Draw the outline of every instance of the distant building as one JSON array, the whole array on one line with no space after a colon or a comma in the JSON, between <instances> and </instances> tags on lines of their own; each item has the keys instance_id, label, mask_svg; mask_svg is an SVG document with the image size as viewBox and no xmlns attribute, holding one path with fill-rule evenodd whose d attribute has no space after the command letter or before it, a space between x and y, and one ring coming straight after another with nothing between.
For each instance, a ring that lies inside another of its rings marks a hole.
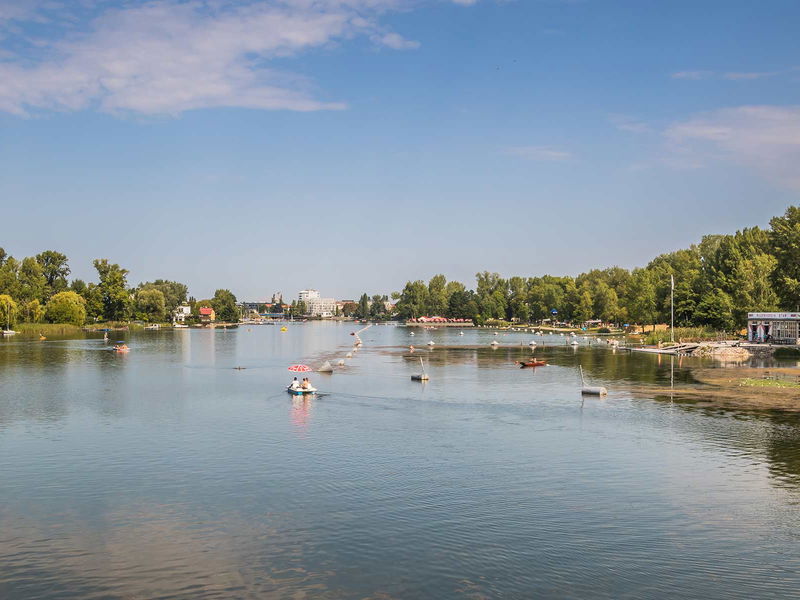
<instances>
[{"instance_id":1,"label":"distant building","mask_svg":"<svg viewBox=\"0 0 800 600\"><path fill-rule=\"evenodd\" d=\"M320 295L319 291L311 289L301 290L298 295L298 300L307 304L310 300L319 299Z\"/></svg>"},{"instance_id":2,"label":"distant building","mask_svg":"<svg viewBox=\"0 0 800 600\"><path fill-rule=\"evenodd\" d=\"M200 323L207 324L213 322L216 318L215 312L213 308L209 307L199 307Z\"/></svg>"},{"instance_id":3,"label":"distant building","mask_svg":"<svg viewBox=\"0 0 800 600\"><path fill-rule=\"evenodd\" d=\"M337 303L335 299L331 298L321 298L317 297L305 301L306 305L306 314L317 317L329 318L335 316L337 309Z\"/></svg>"},{"instance_id":4,"label":"distant building","mask_svg":"<svg viewBox=\"0 0 800 600\"><path fill-rule=\"evenodd\" d=\"M797 345L800 341L800 313L796 312L781 313L777 312L754 312L748 314L748 341L755 342L767 342Z\"/></svg>"},{"instance_id":5,"label":"distant building","mask_svg":"<svg viewBox=\"0 0 800 600\"><path fill-rule=\"evenodd\" d=\"M191 316L191 307L187 305L179 305L173 313L173 322L178 323L184 323L187 317Z\"/></svg>"}]
</instances>

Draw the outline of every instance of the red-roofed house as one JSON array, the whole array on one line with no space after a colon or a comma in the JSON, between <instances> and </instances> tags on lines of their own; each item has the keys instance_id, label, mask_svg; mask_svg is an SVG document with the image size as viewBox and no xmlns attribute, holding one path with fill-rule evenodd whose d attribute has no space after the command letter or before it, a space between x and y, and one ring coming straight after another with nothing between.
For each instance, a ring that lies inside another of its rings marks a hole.
<instances>
[{"instance_id":1,"label":"red-roofed house","mask_svg":"<svg viewBox=\"0 0 800 600\"><path fill-rule=\"evenodd\" d=\"M216 318L214 309L210 307L199 307L200 322L205 324L213 322Z\"/></svg>"}]
</instances>

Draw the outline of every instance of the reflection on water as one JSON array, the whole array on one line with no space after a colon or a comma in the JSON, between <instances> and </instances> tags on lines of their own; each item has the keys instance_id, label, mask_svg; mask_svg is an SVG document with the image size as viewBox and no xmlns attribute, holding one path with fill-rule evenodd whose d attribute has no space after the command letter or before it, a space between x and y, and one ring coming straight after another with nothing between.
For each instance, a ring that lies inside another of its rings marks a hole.
<instances>
[{"instance_id":1,"label":"reflection on water","mask_svg":"<svg viewBox=\"0 0 800 600\"><path fill-rule=\"evenodd\" d=\"M529 597L739 598L791 596L800 583L797 510L800 488L800 429L797 415L700 407L682 401L672 391L693 383L692 369L710 364L698 360L630 354L540 337L534 354L549 366L522 370L514 362L531 356L530 334L492 337L487 331L418 331L417 344L437 343L410 356L407 329L376 325L364 337L365 346L332 376L314 379L323 394L314 399L287 396L288 364L343 359L352 342L350 324L292 324L284 335L275 327L228 330L155 331L120 335L132 349L129 355L114 355L98 335L33 343L22 339L0 341L0 598L442 598ZM591 380L612 390L608 399L580 398L579 363ZM663 390L664 400L623 393L621 382L645 383ZM424 385L409 379L419 368L420 355L432 380Z\"/></svg>"},{"instance_id":2,"label":"reflection on water","mask_svg":"<svg viewBox=\"0 0 800 600\"><path fill-rule=\"evenodd\" d=\"M311 397L303 396L295 396L292 400L292 408L291 413L292 423L299 434L306 434L308 427L308 423L310 416L313 401Z\"/></svg>"}]
</instances>

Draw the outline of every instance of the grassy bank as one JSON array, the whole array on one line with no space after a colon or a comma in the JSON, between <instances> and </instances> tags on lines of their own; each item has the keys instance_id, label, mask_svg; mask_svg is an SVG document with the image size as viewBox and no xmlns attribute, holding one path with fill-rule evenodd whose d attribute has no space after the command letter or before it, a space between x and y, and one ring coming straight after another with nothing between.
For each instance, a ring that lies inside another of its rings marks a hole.
<instances>
[{"instance_id":1,"label":"grassy bank","mask_svg":"<svg viewBox=\"0 0 800 600\"><path fill-rule=\"evenodd\" d=\"M51 335L69 335L81 332L81 327L71 324L37 323L18 323L13 328L19 335L28 336L38 336L42 334L46 336Z\"/></svg>"},{"instance_id":2,"label":"grassy bank","mask_svg":"<svg viewBox=\"0 0 800 600\"><path fill-rule=\"evenodd\" d=\"M737 336L727 333L718 331L704 327L690 327L686 328L674 328L674 338L676 342L690 342L713 341L731 339ZM645 344L654 345L671 341L671 332L668 330L649 332L645 337Z\"/></svg>"},{"instance_id":3,"label":"grassy bank","mask_svg":"<svg viewBox=\"0 0 800 600\"><path fill-rule=\"evenodd\" d=\"M123 322L106 322L102 323L93 323L80 326L71 324L57 323L16 323L13 328L18 334L24 336L55 335L71 335L79 333L85 330L93 330L108 329L117 330L125 328L132 331L145 329L143 324ZM163 323L161 327L171 327L170 323Z\"/></svg>"}]
</instances>

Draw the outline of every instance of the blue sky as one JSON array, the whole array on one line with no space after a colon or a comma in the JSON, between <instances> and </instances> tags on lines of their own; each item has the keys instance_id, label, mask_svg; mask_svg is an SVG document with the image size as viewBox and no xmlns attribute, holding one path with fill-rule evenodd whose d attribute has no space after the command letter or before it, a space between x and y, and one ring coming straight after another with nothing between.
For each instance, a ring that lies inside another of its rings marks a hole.
<instances>
[{"instance_id":1,"label":"blue sky","mask_svg":"<svg viewBox=\"0 0 800 600\"><path fill-rule=\"evenodd\" d=\"M135 1L89 0L71 2L0 0L0 194L5 225L0 246L19 257L52 247L69 255L74 275L92 280L91 260L102 256L129 268L131 283L162 277L184 281L198 298L226 286L243 299L262 299L279 290L290 296L308 285L339 298L400 289L405 281L441 273L472 285L475 271L488 269L508 275L575 274L594 267L643 265L655 255L694 243L705 233L724 233L766 221L800 199L800 4L795 1L659 2L654 1L462 0Z\"/></svg>"}]
</instances>

